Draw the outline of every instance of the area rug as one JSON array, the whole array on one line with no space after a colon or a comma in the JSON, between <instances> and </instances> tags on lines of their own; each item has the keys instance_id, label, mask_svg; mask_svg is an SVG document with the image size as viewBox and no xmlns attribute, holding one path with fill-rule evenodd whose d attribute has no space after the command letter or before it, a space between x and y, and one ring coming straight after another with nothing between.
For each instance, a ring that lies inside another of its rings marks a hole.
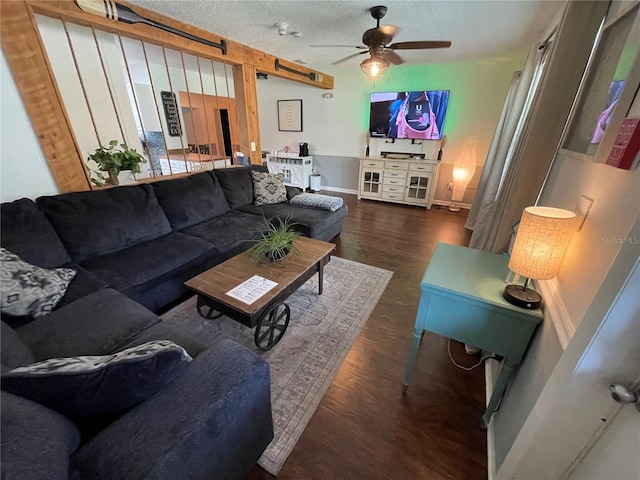
<instances>
[{"instance_id":1,"label":"area rug","mask_svg":"<svg viewBox=\"0 0 640 480\"><path fill-rule=\"evenodd\" d=\"M291 318L288 328L280 342L270 351L262 352L254 345L254 331L226 317L213 320L203 320L197 312L195 296L161 316L164 321L179 325L204 340L223 334L233 338L262 356L270 364L272 408L275 434L274 439L259 460L259 464L271 474L277 475L301 435L335 376L342 362L373 310L392 276L390 271L333 256L324 271L324 287L322 295L318 295L318 275L314 276L286 300L291 309Z\"/></svg>"}]
</instances>

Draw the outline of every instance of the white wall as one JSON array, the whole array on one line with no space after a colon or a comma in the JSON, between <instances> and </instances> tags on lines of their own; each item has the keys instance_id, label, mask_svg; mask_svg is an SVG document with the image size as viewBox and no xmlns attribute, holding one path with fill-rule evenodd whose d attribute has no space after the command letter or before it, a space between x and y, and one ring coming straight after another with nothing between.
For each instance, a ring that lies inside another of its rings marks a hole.
<instances>
[{"instance_id":1,"label":"white wall","mask_svg":"<svg viewBox=\"0 0 640 480\"><path fill-rule=\"evenodd\" d=\"M257 81L261 142L263 150L280 150L286 145L297 152L299 142L309 142L310 154L333 158L332 166L337 169L330 178L323 171L323 185L357 189L357 175L350 186L341 184L339 157L345 157L345 167L351 174L356 157L364 155L369 124L369 96L371 92L444 89L452 91L443 131L446 136L443 158L443 164L453 164L462 150L465 136L478 135L477 162L483 165L505 98L513 72L522 68L525 52L508 62L492 65L482 65L472 62L426 65L412 65L392 66L386 75L375 81L363 74L357 64L326 71L334 76L334 90L328 91L272 77L265 81ZM277 120L277 100L303 99L303 132L279 132ZM379 138L372 138L370 143L372 156L378 155L380 151L424 152L428 158L436 158L440 141L423 141L423 145L412 145L410 140L397 140L392 145ZM451 166L445 165L438 182L445 185L451 180ZM470 186L470 202L481 167L479 165L475 180ZM333 93L333 99L323 99L323 93ZM436 184L436 192L446 193L444 188ZM334 182L326 184L325 179Z\"/></svg>"},{"instance_id":2,"label":"white wall","mask_svg":"<svg viewBox=\"0 0 640 480\"><path fill-rule=\"evenodd\" d=\"M0 53L0 70L0 201L5 202L24 197L35 198L41 195L50 195L59 193L30 122L3 53Z\"/></svg>"}]
</instances>

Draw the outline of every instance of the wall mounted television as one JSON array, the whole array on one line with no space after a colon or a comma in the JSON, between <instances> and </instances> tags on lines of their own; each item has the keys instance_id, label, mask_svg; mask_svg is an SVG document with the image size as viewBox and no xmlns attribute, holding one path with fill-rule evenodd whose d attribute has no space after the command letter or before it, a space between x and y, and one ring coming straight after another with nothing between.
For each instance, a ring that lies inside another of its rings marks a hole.
<instances>
[{"instance_id":1,"label":"wall mounted television","mask_svg":"<svg viewBox=\"0 0 640 480\"><path fill-rule=\"evenodd\" d=\"M450 90L434 90L430 91L407 91L387 93L372 93L370 99L370 123L369 130L372 137L400 138L438 140L442 139L444 123L449 100Z\"/></svg>"}]
</instances>

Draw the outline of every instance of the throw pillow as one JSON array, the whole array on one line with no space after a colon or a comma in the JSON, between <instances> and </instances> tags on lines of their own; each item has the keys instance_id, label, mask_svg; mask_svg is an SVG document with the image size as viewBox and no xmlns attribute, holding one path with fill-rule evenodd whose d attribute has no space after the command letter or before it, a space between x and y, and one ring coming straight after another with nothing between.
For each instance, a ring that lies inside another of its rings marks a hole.
<instances>
[{"instance_id":1,"label":"throw pillow","mask_svg":"<svg viewBox=\"0 0 640 480\"><path fill-rule=\"evenodd\" d=\"M135 405L152 396L186 370L187 365L192 359L183 348L168 340L148 342L111 355L97 356L83 356L64 358L54 358L11 370L2 375L2 389L9 392L37 402L70 417L99 415L116 412Z\"/></svg>"},{"instance_id":2,"label":"throw pillow","mask_svg":"<svg viewBox=\"0 0 640 480\"><path fill-rule=\"evenodd\" d=\"M335 197L326 195L307 193L302 193L292 198L290 202L293 205L303 207L322 209L332 211L338 210L343 204L343 199L339 197Z\"/></svg>"},{"instance_id":3,"label":"throw pillow","mask_svg":"<svg viewBox=\"0 0 640 480\"><path fill-rule=\"evenodd\" d=\"M64 295L70 283L76 274L76 270L64 268L47 269L30 264L4 248L0 248L0 310L4 313L17 316L24 316L41 317L51 312Z\"/></svg>"},{"instance_id":4,"label":"throw pillow","mask_svg":"<svg viewBox=\"0 0 640 480\"><path fill-rule=\"evenodd\" d=\"M284 174L276 174L252 171L252 175L254 187L254 204L258 206L279 203L287 201L287 191L283 182L284 178Z\"/></svg>"}]
</instances>

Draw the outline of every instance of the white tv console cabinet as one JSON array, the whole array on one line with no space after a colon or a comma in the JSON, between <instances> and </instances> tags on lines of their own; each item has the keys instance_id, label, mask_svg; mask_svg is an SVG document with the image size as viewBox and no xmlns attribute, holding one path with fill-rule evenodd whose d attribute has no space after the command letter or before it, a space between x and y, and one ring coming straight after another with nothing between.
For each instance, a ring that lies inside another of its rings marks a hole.
<instances>
[{"instance_id":1,"label":"white tv console cabinet","mask_svg":"<svg viewBox=\"0 0 640 480\"><path fill-rule=\"evenodd\" d=\"M307 156L301 157L296 154L270 154L266 156L268 172L273 173L280 173L284 175L284 184L286 185L298 187L304 190L308 189L310 185L310 176L312 172L313 164L313 156Z\"/></svg>"},{"instance_id":2,"label":"white tv console cabinet","mask_svg":"<svg viewBox=\"0 0 640 480\"><path fill-rule=\"evenodd\" d=\"M406 204L423 206L429 209L432 204L434 192L434 186L438 165L437 161L418 158L411 158L401 159L378 157L366 157L360 159L358 199L367 199Z\"/></svg>"}]
</instances>

